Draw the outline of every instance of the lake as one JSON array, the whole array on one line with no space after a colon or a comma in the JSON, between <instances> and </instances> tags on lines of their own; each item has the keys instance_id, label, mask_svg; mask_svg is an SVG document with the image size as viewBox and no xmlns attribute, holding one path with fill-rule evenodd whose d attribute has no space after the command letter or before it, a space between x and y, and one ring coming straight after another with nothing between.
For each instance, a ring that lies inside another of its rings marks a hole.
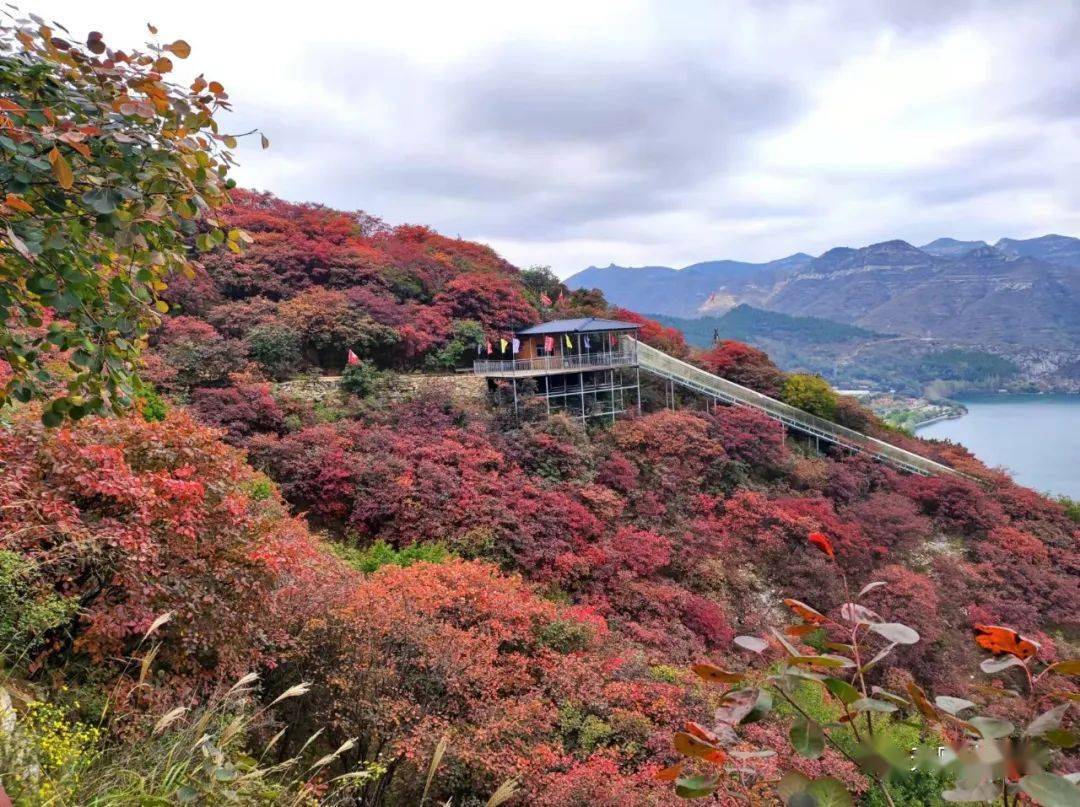
<instances>
[{"instance_id":1,"label":"lake","mask_svg":"<svg viewBox=\"0 0 1080 807\"><path fill-rule=\"evenodd\" d=\"M973 395L957 399L969 409L968 414L959 418L933 423L917 429L918 437L948 439L963 444L987 465L1007 467L1018 483L1037 490L1080 499L1080 395L1002 395Z\"/></svg>"}]
</instances>

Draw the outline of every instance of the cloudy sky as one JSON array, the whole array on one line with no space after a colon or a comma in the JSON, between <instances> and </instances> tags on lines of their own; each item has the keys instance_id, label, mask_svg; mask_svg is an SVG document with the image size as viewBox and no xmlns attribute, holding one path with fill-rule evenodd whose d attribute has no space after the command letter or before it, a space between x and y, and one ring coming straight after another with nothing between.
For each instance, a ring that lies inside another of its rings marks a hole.
<instances>
[{"instance_id":1,"label":"cloudy sky","mask_svg":"<svg viewBox=\"0 0 1080 807\"><path fill-rule=\"evenodd\" d=\"M992 240L1057 232L1080 236L1080 4L1073 2L962 2L947 0L779 2L591 0L508 2L378 0L282 2L146 2L43 0L25 7L62 21L74 32L100 29L111 46L126 47L145 38L145 21L154 22L168 39L184 37L194 48L187 65L224 82L235 105L234 131L260 125L273 142L270 151L242 145L237 180L289 199L369 211L391 223L426 223L445 233L488 242L517 265L548 264L563 276L590 265L681 265L713 258L761 260L901 237L918 244L943 235Z\"/></svg>"}]
</instances>

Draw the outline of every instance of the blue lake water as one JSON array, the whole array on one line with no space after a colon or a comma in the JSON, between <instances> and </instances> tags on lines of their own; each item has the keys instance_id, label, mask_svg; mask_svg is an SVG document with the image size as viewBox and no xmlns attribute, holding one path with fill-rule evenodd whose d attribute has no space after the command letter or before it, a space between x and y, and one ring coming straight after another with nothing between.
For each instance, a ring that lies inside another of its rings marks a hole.
<instances>
[{"instance_id":1,"label":"blue lake water","mask_svg":"<svg viewBox=\"0 0 1080 807\"><path fill-rule=\"evenodd\" d=\"M1080 395L974 395L958 399L970 410L961 418L933 423L918 429L918 437L948 439L962 444L988 465L1006 467L1018 483L1040 491L1080 498Z\"/></svg>"}]
</instances>

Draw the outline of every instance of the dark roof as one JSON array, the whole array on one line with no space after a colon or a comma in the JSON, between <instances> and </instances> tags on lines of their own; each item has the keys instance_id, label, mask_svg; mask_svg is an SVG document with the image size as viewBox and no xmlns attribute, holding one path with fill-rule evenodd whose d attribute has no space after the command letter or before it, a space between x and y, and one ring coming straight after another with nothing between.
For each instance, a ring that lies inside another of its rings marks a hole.
<instances>
[{"instance_id":1,"label":"dark roof","mask_svg":"<svg viewBox=\"0 0 1080 807\"><path fill-rule=\"evenodd\" d=\"M574 333L637 329L641 328L638 324L630 322L597 318L572 319L554 320L536 325L518 332L518 335L542 335L560 333Z\"/></svg>"}]
</instances>

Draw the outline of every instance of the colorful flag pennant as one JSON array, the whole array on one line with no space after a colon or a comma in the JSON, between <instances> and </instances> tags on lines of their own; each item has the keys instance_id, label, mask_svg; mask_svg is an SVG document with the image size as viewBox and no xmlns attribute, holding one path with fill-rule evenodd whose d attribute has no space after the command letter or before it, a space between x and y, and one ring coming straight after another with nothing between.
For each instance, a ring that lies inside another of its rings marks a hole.
<instances>
[{"instance_id":1,"label":"colorful flag pennant","mask_svg":"<svg viewBox=\"0 0 1080 807\"><path fill-rule=\"evenodd\" d=\"M509 343L505 338L500 338L500 352L505 353Z\"/></svg>"},{"instance_id":2,"label":"colorful flag pennant","mask_svg":"<svg viewBox=\"0 0 1080 807\"><path fill-rule=\"evenodd\" d=\"M549 307L552 305L552 301L550 297L544 293L540 293L540 300L543 305Z\"/></svg>"},{"instance_id":3,"label":"colorful flag pennant","mask_svg":"<svg viewBox=\"0 0 1080 807\"><path fill-rule=\"evenodd\" d=\"M544 348L545 352L550 353L554 353L554 338L550 336L546 336L544 340Z\"/></svg>"},{"instance_id":4,"label":"colorful flag pennant","mask_svg":"<svg viewBox=\"0 0 1080 807\"><path fill-rule=\"evenodd\" d=\"M591 345L590 340L587 334L583 336L583 341L585 350L591 350Z\"/></svg>"},{"instance_id":5,"label":"colorful flag pennant","mask_svg":"<svg viewBox=\"0 0 1080 807\"><path fill-rule=\"evenodd\" d=\"M520 340L515 337L512 340L512 353L516 355L520 350Z\"/></svg>"},{"instance_id":6,"label":"colorful flag pennant","mask_svg":"<svg viewBox=\"0 0 1080 807\"><path fill-rule=\"evenodd\" d=\"M358 356L350 349L348 349L347 354L347 365L352 366L360 364L360 360Z\"/></svg>"},{"instance_id":7,"label":"colorful flag pennant","mask_svg":"<svg viewBox=\"0 0 1080 807\"><path fill-rule=\"evenodd\" d=\"M569 334L564 334L565 344L568 349L572 349L573 345L572 341Z\"/></svg>"}]
</instances>

